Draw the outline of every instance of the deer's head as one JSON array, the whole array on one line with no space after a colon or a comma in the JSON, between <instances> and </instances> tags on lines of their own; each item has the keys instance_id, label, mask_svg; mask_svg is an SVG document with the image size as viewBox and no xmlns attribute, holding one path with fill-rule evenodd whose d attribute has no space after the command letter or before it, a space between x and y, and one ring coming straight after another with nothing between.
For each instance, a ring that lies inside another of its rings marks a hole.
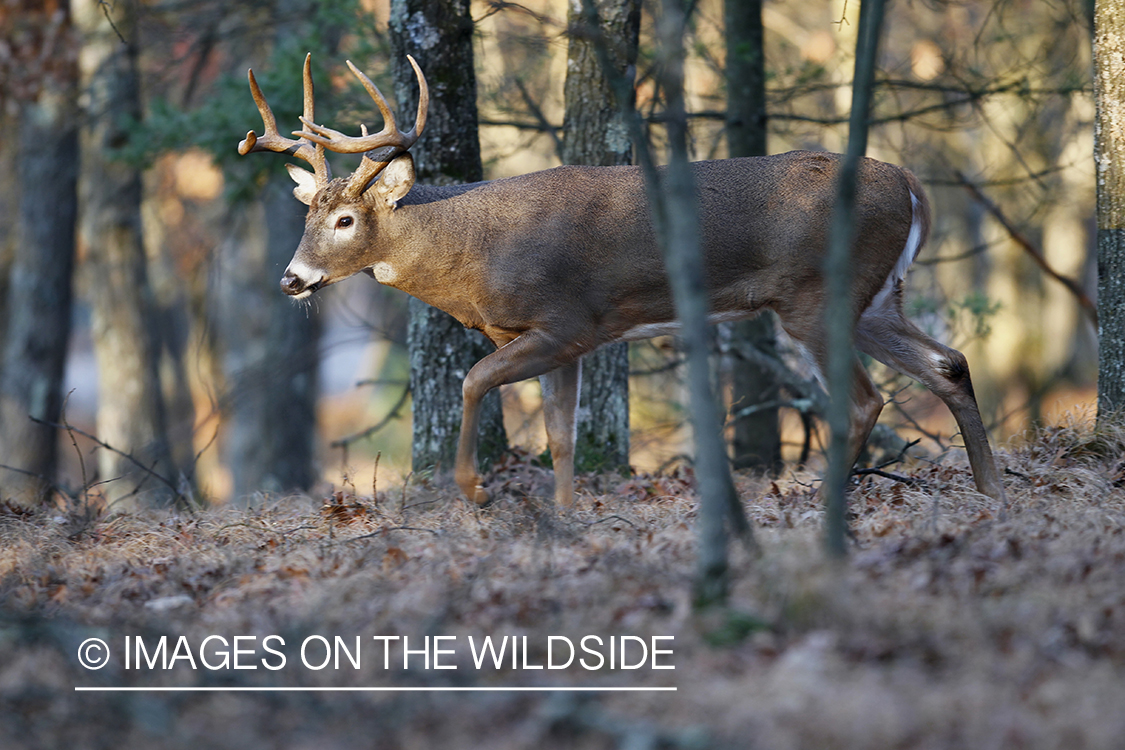
<instances>
[{"instance_id":1,"label":"deer's head","mask_svg":"<svg viewBox=\"0 0 1125 750\"><path fill-rule=\"evenodd\" d=\"M301 118L303 129L293 132L297 140L279 136L275 119L251 70L248 74L251 92L263 120L265 133L260 138L251 130L238 147L240 155L262 150L285 153L304 160L313 167L313 173L291 164L286 167L295 184L294 195L309 207L304 236L281 281L281 290L294 298L304 298L321 288L370 267L370 245L377 237L380 218L392 212L414 183L413 161L408 151L423 130L428 110L428 89L424 76L412 56L407 56L418 78L420 93L415 126L407 133L399 130L386 100L372 82L349 61L348 66L368 91L382 114L385 125L382 131L369 135L365 125L361 125L362 136L349 136L315 123L311 66L311 55L307 55L304 66L304 112ZM325 155L325 149L340 153L363 153L361 164L349 177L333 179Z\"/></svg>"}]
</instances>

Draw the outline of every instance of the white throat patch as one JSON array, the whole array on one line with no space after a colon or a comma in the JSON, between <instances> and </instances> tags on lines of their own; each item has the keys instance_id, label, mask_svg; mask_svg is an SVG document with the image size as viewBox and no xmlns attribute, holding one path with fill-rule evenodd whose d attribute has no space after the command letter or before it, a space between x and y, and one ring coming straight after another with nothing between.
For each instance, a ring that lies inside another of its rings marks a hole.
<instances>
[{"instance_id":1,"label":"white throat patch","mask_svg":"<svg viewBox=\"0 0 1125 750\"><path fill-rule=\"evenodd\" d=\"M387 262L381 261L371 265L371 271L374 277L379 283L386 284L392 284L397 277L397 273L393 267Z\"/></svg>"}]
</instances>

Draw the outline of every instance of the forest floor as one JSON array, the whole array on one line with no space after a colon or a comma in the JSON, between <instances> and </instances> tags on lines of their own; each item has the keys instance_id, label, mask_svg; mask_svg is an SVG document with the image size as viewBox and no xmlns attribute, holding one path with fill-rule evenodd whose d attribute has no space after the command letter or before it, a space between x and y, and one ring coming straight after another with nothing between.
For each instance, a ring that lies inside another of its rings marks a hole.
<instances>
[{"instance_id":1,"label":"forest floor","mask_svg":"<svg viewBox=\"0 0 1125 750\"><path fill-rule=\"evenodd\" d=\"M807 486L740 476L738 489L755 526L758 554L734 545L730 608L698 614L691 607L696 542L690 472L628 478L586 477L574 512L558 512L542 499L548 473L514 457L493 480L500 499L479 511L448 490L417 483L367 494L351 485L327 498L259 498L252 508L95 517L76 509L26 512L9 505L0 512L0 734L4 748L570 748L1121 748L1125 742L1125 441L1076 427L1055 427L999 452L1011 503L1007 514L973 490L968 468L957 461L897 468L917 483L867 476L850 498L855 540L848 561L834 564L821 553L821 510ZM253 691L246 688L394 688L389 691ZM480 653L484 637L507 649L499 665ZM78 657L107 662L98 670L82 668ZM75 687L142 688L134 691L77 691ZM332 646L339 662L321 668ZM155 691L172 687L222 690Z\"/></svg>"}]
</instances>

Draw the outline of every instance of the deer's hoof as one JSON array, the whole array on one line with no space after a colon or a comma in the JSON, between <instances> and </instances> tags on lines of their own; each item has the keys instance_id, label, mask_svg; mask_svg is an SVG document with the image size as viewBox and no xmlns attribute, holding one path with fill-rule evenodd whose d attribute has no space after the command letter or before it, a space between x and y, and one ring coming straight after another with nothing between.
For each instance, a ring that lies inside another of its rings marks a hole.
<instances>
[{"instance_id":1,"label":"deer's hoof","mask_svg":"<svg viewBox=\"0 0 1125 750\"><path fill-rule=\"evenodd\" d=\"M468 498L474 502L479 507L485 507L491 503L492 498L488 492L480 485L475 485L470 493L466 493Z\"/></svg>"},{"instance_id":2,"label":"deer's hoof","mask_svg":"<svg viewBox=\"0 0 1125 750\"><path fill-rule=\"evenodd\" d=\"M492 499L490 495L481 484L483 478L475 475L464 481L457 482L466 498L480 507L484 507L490 503Z\"/></svg>"}]
</instances>

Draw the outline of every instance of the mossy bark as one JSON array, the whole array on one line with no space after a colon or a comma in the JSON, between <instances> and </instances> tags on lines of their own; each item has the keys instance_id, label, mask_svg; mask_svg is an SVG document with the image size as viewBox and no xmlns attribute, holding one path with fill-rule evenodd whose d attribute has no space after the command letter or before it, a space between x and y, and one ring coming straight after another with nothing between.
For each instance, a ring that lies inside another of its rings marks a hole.
<instances>
[{"instance_id":1,"label":"mossy bark","mask_svg":"<svg viewBox=\"0 0 1125 750\"><path fill-rule=\"evenodd\" d=\"M1094 50L1097 116L1095 127L1095 160L1097 180L1097 215L1099 358L1098 393L1098 421L1120 420L1125 412L1125 10L1118 1L1099 0L1095 3Z\"/></svg>"},{"instance_id":2,"label":"mossy bark","mask_svg":"<svg viewBox=\"0 0 1125 750\"><path fill-rule=\"evenodd\" d=\"M418 91L415 75L405 56L413 55L426 76L431 93L426 128L412 150L418 183L443 185L482 180L472 41L474 28L467 0L392 0L390 28L395 93L402 126L408 128L417 109ZM445 313L412 299L408 335L413 403L412 465L415 471L452 470L462 414L462 380L474 364L495 349L480 333L467 330ZM498 458L507 445L498 390L484 398L478 454L485 465Z\"/></svg>"},{"instance_id":3,"label":"mossy bark","mask_svg":"<svg viewBox=\"0 0 1125 750\"><path fill-rule=\"evenodd\" d=\"M600 29L586 29L585 16L579 3L571 3L568 20L571 33L568 51L562 159L564 163L597 166L627 165L632 163L632 146L620 107L616 104L611 85L602 70L594 44L601 40L616 71L632 80L637 55L640 19L640 3L636 0L597 0L596 5ZM628 344L618 343L606 346L585 357L583 363L575 452L576 471L596 472L629 469Z\"/></svg>"}]
</instances>

